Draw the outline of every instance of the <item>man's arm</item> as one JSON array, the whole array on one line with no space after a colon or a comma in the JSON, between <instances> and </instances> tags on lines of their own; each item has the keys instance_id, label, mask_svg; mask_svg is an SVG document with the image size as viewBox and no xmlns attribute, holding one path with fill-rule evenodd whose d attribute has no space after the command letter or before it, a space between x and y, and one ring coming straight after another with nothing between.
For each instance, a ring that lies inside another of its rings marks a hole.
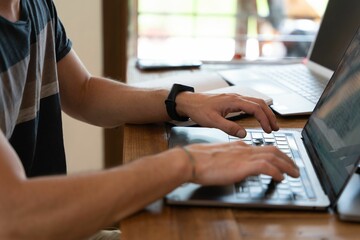
<instances>
[{"instance_id":1,"label":"man's arm","mask_svg":"<svg viewBox=\"0 0 360 240\"><path fill-rule=\"evenodd\" d=\"M67 176L42 177L27 179L18 157L0 130L0 239L82 239L92 234L101 228L106 227L136 211L163 195L180 184L190 179L192 166L188 161L185 154L179 149L141 159L128 165L101 172Z\"/></svg>"},{"instance_id":2,"label":"man's arm","mask_svg":"<svg viewBox=\"0 0 360 240\"><path fill-rule=\"evenodd\" d=\"M162 103L159 101L166 98L168 91L164 90L151 90L135 88L127 85L120 82L105 78L92 76L86 69L73 50L58 63L58 70L62 109L71 116L83 121L96 125L104 127L113 127L118 126L124 123L144 123L165 121L169 119Z\"/></svg>"},{"instance_id":3,"label":"man's arm","mask_svg":"<svg viewBox=\"0 0 360 240\"><path fill-rule=\"evenodd\" d=\"M191 157L181 148L176 148L154 155L139 159L129 164L112 169L100 172L68 176L42 177L27 179L18 157L2 133L0 133L0 239L82 239L111 224L131 214L164 195L182 183L190 181L206 185L228 184L239 181L250 175L267 174L279 181L283 179L283 174L286 173L294 177L298 177L299 173L292 160L273 146L261 147L250 147L240 141L229 144L200 144L188 146L187 150Z\"/></svg>"},{"instance_id":4,"label":"man's arm","mask_svg":"<svg viewBox=\"0 0 360 240\"><path fill-rule=\"evenodd\" d=\"M140 123L161 122L169 120L166 110L164 102L168 94L168 90L154 90L135 88L122 83L104 78L96 77L90 75L73 50L58 63L58 70L60 90L63 111L76 118L89 123L104 127L112 127L120 125L124 123ZM179 115L189 117L200 125L208 127L215 127L221 129L229 134L244 137L246 133L243 127L232 121L225 119L226 114L232 112L244 111L255 116L264 130L267 132L278 129L275 116L265 102L259 99L242 96L234 94L222 94L214 95L185 92L181 92L176 99L176 109Z\"/></svg>"}]
</instances>

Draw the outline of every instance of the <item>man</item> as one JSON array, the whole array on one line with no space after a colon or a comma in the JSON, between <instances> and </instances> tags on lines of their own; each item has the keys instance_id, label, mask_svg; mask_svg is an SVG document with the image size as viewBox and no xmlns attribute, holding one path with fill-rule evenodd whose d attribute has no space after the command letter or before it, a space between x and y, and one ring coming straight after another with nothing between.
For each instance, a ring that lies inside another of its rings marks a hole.
<instances>
[{"instance_id":1,"label":"man","mask_svg":"<svg viewBox=\"0 0 360 240\"><path fill-rule=\"evenodd\" d=\"M248 176L263 173L271 176L276 180L282 180L285 173L298 178L299 173L297 168L287 156L273 147L252 148L240 143L206 145L202 144L192 145L185 148L176 148L151 156L146 156L130 164L98 172L69 176L65 176L66 168L62 139L61 118L61 110L80 120L103 127L112 127L127 123L138 124L171 120L168 114L175 118L190 118L201 125L220 128L230 134L242 137L247 134L242 127L224 118L227 113L242 110L255 116L266 133L278 129L275 117L263 101L237 95L211 95L192 93L189 88L181 89L174 89L168 101L164 103L170 93L166 90L149 90L134 88L121 83L90 75L73 50L51 0L1 0L0 5L0 188L0 239L83 239L90 236L99 230L130 215L155 200L160 198L180 184L190 181L205 185L226 184L241 180Z\"/></svg>"}]
</instances>

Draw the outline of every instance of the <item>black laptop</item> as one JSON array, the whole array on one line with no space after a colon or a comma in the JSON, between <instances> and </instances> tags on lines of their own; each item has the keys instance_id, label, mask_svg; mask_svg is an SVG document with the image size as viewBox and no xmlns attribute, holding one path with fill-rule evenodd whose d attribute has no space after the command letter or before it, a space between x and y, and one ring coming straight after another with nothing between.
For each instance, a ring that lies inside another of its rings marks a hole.
<instances>
[{"instance_id":1,"label":"black laptop","mask_svg":"<svg viewBox=\"0 0 360 240\"><path fill-rule=\"evenodd\" d=\"M220 130L212 128L190 127L173 127L169 139L169 147L193 143L242 141L251 145L274 145L293 159L300 169L301 178L292 178L285 175L285 180L275 186L271 184L271 177L266 175L252 176L241 182L225 186L203 186L191 183L183 185L167 195L166 200L167 204L187 205L224 206L287 209L313 209L322 210L335 206L338 199L348 182L358 167L360 156L360 31L358 30L342 59L339 65L304 128L301 132L297 130L289 130L279 131L267 134L260 130L248 129L246 137L242 139L228 135ZM269 191L270 186L273 190Z\"/></svg>"}]
</instances>

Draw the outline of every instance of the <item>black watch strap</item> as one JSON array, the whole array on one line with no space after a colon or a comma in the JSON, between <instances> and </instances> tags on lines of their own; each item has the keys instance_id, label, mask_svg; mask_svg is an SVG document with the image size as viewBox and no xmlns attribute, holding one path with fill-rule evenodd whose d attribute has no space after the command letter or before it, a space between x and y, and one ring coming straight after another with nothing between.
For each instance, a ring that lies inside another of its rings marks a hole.
<instances>
[{"instance_id":1,"label":"black watch strap","mask_svg":"<svg viewBox=\"0 0 360 240\"><path fill-rule=\"evenodd\" d=\"M174 84L171 89L169 94L166 100L165 101L166 109L169 116L172 120L181 121L185 121L189 120L189 118L180 116L179 115L176 110L176 104L175 100L178 94L182 92L187 91L194 92L194 88L192 87L179 84Z\"/></svg>"}]
</instances>

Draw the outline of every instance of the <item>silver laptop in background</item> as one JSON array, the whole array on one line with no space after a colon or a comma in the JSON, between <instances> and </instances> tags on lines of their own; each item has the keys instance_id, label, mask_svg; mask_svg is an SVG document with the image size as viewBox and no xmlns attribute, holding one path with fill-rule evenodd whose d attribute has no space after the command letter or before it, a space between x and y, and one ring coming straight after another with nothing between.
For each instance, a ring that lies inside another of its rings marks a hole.
<instances>
[{"instance_id":1,"label":"silver laptop in background","mask_svg":"<svg viewBox=\"0 0 360 240\"><path fill-rule=\"evenodd\" d=\"M359 29L330 81L304 128L301 132L296 130L286 130L267 134L260 130L248 129L248 135L243 139L230 136L220 130L212 128L190 127L172 127L169 139L169 148L194 143L211 143L237 141L243 141L248 144L255 145L274 145L293 159L300 169L300 178L292 178L286 175L284 181L275 185L268 175L251 176L239 183L226 186L203 186L191 183L183 185L167 195L166 200L167 204L181 205L228 206L254 208L323 210L335 206L349 180L356 171L360 160L360 32Z\"/></svg>"},{"instance_id":2,"label":"silver laptop in background","mask_svg":"<svg viewBox=\"0 0 360 240\"><path fill-rule=\"evenodd\" d=\"M312 45L309 51L308 56L303 63L293 64L284 64L280 65L274 64L247 64L236 69L219 71L220 75L232 85L240 85L252 88L267 95L273 99L272 109L281 115L306 115L312 112L328 81L331 77L352 38L356 32L360 22L360 0L329 0L328 4L315 40Z\"/></svg>"}]
</instances>

